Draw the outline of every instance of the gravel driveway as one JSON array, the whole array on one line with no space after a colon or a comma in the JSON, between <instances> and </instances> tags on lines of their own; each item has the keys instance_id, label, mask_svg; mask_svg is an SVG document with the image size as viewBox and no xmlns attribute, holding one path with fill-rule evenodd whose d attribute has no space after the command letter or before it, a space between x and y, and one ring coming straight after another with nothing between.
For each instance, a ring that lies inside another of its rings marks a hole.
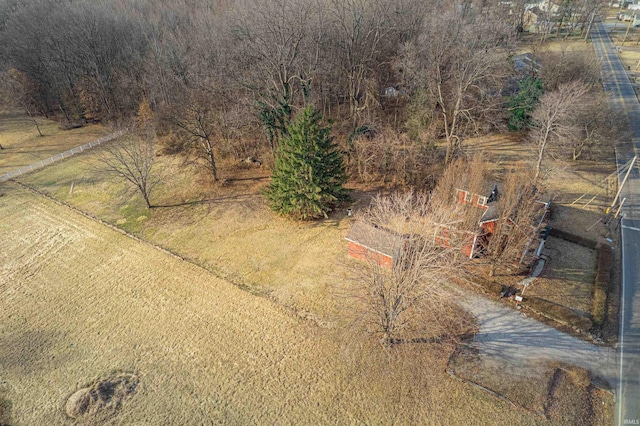
<instances>
[{"instance_id":1,"label":"gravel driveway","mask_svg":"<svg viewBox=\"0 0 640 426\"><path fill-rule=\"evenodd\" d=\"M615 349L598 346L583 341L525 316L522 312L480 296L466 295L459 300L460 304L474 315L478 321L479 331L470 345L478 350L481 356L490 357L513 365L521 369L526 364L542 361L559 361L585 368L598 377L607 380L611 386L615 386L617 381Z\"/></svg>"}]
</instances>

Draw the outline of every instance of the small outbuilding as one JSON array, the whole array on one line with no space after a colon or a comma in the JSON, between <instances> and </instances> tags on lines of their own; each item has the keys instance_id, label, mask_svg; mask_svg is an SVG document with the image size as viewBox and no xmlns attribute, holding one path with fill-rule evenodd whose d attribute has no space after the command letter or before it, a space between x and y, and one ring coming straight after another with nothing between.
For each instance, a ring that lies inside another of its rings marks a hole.
<instances>
[{"instance_id":1,"label":"small outbuilding","mask_svg":"<svg viewBox=\"0 0 640 426\"><path fill-rule=\"evenodd\" d=\"M359 220L355 222L353 226L346 237L348 244L348 253L351 257L362 260L373 261L384 267L391 268L395 259L405 247L407 242L406 238L391 231L378 226L372 225Z\"/></svg>"}]
</instances>

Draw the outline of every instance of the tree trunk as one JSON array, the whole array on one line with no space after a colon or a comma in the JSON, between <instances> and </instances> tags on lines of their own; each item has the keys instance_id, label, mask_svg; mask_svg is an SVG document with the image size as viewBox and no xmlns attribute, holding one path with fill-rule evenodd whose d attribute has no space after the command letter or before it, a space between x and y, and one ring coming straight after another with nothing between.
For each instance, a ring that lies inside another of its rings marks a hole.
<instances>
[{"instance_id":1,"label":"tree trunk","mask_svg":"<svg viewBox=\"0 0 640 426\"><path fill-rule=\"evenodd\" d=\"M444 128L447 144L446 151L445 164L450 164L453 158L455 151L455 144L454 139L453 129L449 127L448 118L446 111L443 105L441 105L444 124Z\"/></svg>"},{"instance_id":2,"label":"tree trunk","mask_svg":"<svg viewBox=\"0 0 640 426\"><path fill-rule=\"evenodd\" d=\"M36 119L33 116L32 119L34 122L37 129L38 133L40 137L41 137L45 136L43 135L39 126Z\"/></svg>"},{"instance_id":3,"label":"tree trunk","mask_svg":"<svg viewBox=\"0 0 640 426\"><path fill-rule=\"evenodd\" d=\"M217 168L215 160L215 157L210 139L206 137L205 141L206 151L210 165L214 182L218 181L217 180Z\"/></svg>"},{"instance_id":4,"label":"tree trunk","mask_svg":"<svg viewBox=\"0 0 640 426\"><path fill-rule=\"evenodd\" d=\"M447 149L446 153L445 164L449 164L453 159L455 153L459 147L460 143L460 138L456 135L457 119L460 109L462 94L460 90L458 90L456 102L452 112L451 113L451 123L448 122L448 115L446 111L444 99L441 88L441 83L438 86L438 93L440 105L442 110L444 125L444 129L447 142Z\"/></svg>"},{"instance_id":5,"label":"tree trunk","mask_svg":"<svg viewBox=\"0 0 640 426\"><path fill-rule=\"evenodd\" d=\"M69 116L66 110L67 109L63 107L62 102L61 102L59 106L60 109L63 113L65 117L67 124L71 124L71 121Z\"/></svg>"},{"instance_id":6,"label":"tree trunk","mask_svg":"<svg viewBox=\"0 0 640 426\"><path fill-rule=\"evenodd\" d=\"M37 129L39 136L41 137L45 136L42 133L38 123L35 117L31 112L29 108L25 107L24 109L25 111L32 120L34 123Z\"/></svg>"},{"instance_id":7,"label":"tree trunk","mask_svg":"<svg viewBox=\"0 0 640 426\"><path fill-rule=\"evenodd\" d=\"M543 139L540 144L538 155L538 158L536 166L536 172L534 176L534 182L538 182L537 181L539 177L541 165L545 149L546 149L546 145L548 141L549 135L551 129L547 126Z\"/></svg>"},{"instance_id":8,"label":"tree trunk","mask_svg":"<svg viewBox=\"0 0 640 426\"><path fill-rule=\"evenodd\" d=\"M146 191L142 190L141 190L146 206L147 209L150 209L152 206L150 202L149 196Z\"/></svg>"}]
</instances>

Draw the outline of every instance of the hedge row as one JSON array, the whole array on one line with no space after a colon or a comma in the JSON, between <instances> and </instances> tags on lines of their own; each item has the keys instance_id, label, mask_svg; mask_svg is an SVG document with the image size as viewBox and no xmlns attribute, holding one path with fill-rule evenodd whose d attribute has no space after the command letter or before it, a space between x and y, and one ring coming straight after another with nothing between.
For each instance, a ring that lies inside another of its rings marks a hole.
<instances>
[{"instance_id":1,"label":"hedge row","mask_svg":"<svg viewBox=\"0 0 640 426\"><path fill-rule=\"evenodd\" d=\"M610 246L606 245L602 245L598 250L597 263L597 271L594 286L593 304L592 311L593 320L596 325L601 325L604 321L606 313L607 298L610 288L611 271L613 264L613 252Z\"/></svg>"},{"instance_id":2,"label":"hedge row","mask_svg":"<svg viewBox=\"0 0 640 426\"><path fill-rule=\"evenodd\" d=\"M581 245L590 249L597 249L598 242L587 238L554 228L552 228L550 232L551 236L563 239L567 241Z\"/></svg>"},{"instance_id":3,"label":"hedge row","mask_svg":"<svg viewBox=\"0 0 640 426\"><path fill-rule=\"evenodd\" d=\"M579 329L586 332L592 328L593 324L591 320L579 314L567 307L536 297L525 297L522 303L525 306L539 313L559 322Z\"/></svg>"}]
</instances>

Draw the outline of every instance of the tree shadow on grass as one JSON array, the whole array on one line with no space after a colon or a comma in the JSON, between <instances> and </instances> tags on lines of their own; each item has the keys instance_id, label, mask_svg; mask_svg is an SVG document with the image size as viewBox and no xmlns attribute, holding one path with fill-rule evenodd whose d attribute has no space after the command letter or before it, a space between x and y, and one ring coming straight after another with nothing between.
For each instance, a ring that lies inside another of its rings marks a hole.
<instances>
[{"instance_id":1,"label":"tree shadow on grass","mask_svg":"<svg viewBox=\"0 0 640 426\"><path fill-rule=\"evenodd\" d=\"M199 200L186 201L177 203L169 204L154 204L151 208L169 208L178 207L199 205L214 204L221 204L237 202L242 201L248 201L261 196L257 194L238 194L240 195L235 195L211 198L207 198Z\"/></svg>"}]
</instances>

